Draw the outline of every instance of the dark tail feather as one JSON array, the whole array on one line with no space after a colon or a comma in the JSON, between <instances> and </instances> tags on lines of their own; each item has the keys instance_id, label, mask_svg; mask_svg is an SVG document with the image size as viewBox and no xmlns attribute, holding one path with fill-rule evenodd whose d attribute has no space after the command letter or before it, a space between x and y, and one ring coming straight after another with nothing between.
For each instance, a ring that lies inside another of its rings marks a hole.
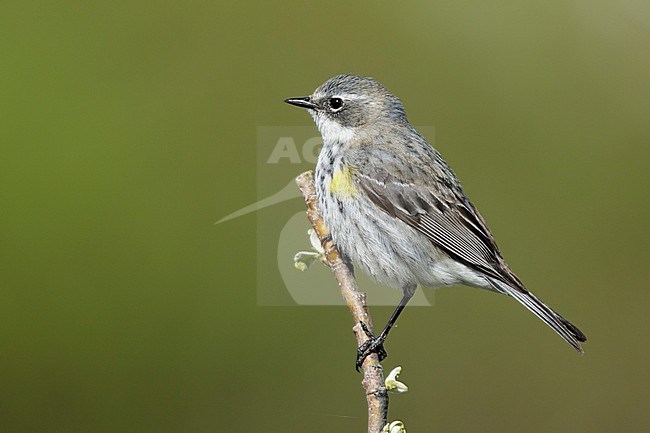
<instances>
[{"instance_id":1,"label":"dark tail feather","mask_svg":"<svg viewBox=\"0 0 650 433\"><path fill-rule=\"evenodd\" d=\"M584 352L579 342L586 342L586 336L574 325L553 310L529 292L525 290L514 288L503 282L489 277L490 282L494 286L495 290L513 297L560 335L564 340L577 350L581 354L585 353Z\"/></svg>"},{"instance_id":2,"label":"dark tail feather","mask_svg":"<svg viewBox=\"0 0 650 433\"><path fill-rule=\"evenodd\" d=\"M547 308L551 311L558 317L561 321L571 332L578 341L582 342L586 342L587 338L583 332L578 328L562 316L548 307ZM538 302L543 304L540 300L536 298ZM535 297L532 294L530 295Z\"/></svg>"}]
</instances>

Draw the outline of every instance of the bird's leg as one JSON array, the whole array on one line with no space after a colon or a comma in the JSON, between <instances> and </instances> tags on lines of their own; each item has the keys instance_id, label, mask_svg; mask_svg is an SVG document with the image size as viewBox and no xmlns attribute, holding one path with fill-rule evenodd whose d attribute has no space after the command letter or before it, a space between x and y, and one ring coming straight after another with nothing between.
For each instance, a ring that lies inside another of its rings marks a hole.
<instances>
[{"instance_id":1,"label":"bird's leg","mask_svg":"<svg viewBox=\"0 0 650 433\"><path fill-rule=\"evenodd\" d=\"M360 346L357 351L356 368L358 372L365 358L372 353L377 353L380 362L388 356L383 346L383 344L396 321L402 311L414 294L415 289L410 287L404 290L404 294L398 305L390 317L387 323L379 336L375 337L373 334L363 322L360 322L361 327L368 337L369 339Z\"/></svg>"}]
</instances>

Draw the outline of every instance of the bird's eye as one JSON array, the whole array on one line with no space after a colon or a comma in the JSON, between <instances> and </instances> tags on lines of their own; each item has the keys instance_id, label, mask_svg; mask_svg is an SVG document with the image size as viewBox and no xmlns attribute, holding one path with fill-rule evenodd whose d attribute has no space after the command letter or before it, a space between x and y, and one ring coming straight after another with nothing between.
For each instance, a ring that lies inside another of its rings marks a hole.
<instances>
[{"instance_id":1,"label":"bird's eye","mask_svg":"<svg viewBox=\"0 0 650 433\"><path fill-rule=\"evenodd\" d=\"M340 110L343 106L343 100L340 98L335 98L330 98L329 100L329 104L332 110L332 111L336 111Z\"/></svg>"}]
</instances>

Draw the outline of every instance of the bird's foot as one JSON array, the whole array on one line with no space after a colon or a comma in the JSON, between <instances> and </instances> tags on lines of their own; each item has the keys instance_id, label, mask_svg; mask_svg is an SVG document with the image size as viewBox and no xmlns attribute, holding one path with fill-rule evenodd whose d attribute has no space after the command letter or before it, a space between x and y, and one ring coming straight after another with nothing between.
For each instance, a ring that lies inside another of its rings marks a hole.
<instances>
[{"instance_id":1,"label":"bird's foot","mask_svg":"<svg viewBox=\"0 0 650 433\"><path fill-rule=\"evenodd\" d=\"M329 242L333 242L333 239L331 234L329 234L327 235L321 239L321 246L324 250L326 248L326 244Z\"/></svg>"},{"instance_id":2,"label":"bird's foot","mask_svg":"<svg viewBox=\"0 0 650 433\"><path fill-rule=\"evenodd\" d=\"M383 345L385 338L380 335L379 337L375 337L374 335L363 322L358 322L369 339L360 346L357 351L356 368L358 373L366 357L373 353L376 353L380 362L387 357L387 353Z\"/></svg>"}]
</instances>

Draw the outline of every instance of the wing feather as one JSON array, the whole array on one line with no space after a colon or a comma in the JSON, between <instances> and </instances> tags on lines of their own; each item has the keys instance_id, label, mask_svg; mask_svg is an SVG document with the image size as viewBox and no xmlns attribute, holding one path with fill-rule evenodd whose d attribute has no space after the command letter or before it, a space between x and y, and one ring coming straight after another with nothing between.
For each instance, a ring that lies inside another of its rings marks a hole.
<instances>
[{"instance_id":1,"label":"wing feather","mask_svg":"<svg viewBox=\"0 0 650 433\"><path fill-rule=\"evenodd\" d=\"M495 278L512 283L509 270L502 259L496 243L479 214L464 196L443 194L421 185L399 181L384 173L381 181L369 175L357 170L355 180L367 197L381 209L390 215L401 220L425 236L438 247L454 258Z\"/></svg>"}]
</instances>

